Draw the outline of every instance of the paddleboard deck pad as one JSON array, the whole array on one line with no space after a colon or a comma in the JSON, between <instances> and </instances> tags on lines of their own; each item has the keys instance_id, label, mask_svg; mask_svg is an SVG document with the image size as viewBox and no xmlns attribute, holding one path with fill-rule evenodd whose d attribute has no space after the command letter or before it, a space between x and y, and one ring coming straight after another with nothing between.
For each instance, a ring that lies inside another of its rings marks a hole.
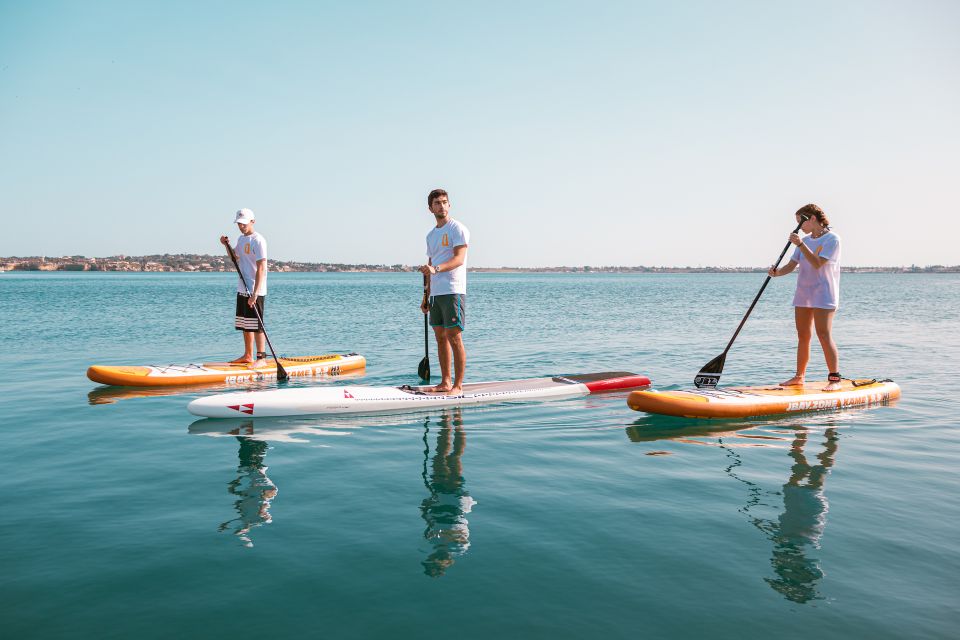
<instances>
[{"instance_id":1,"label":"paddleboard deck pad","mask_svg":"<svg viewBox=\"0 0 960 640\"><path fill-rule=\"evenodd\" d=\"M453 396L429 392L432 386L373 387L365 386L307 387L218 394L196 399L188 404L188 410L195 415L212 418L263 417L391 413L489 403L535 401L575 397L600 392L633 389L650 385L649 377L626 372L607 372L503 381L471 383L463 385L463 395Z\"/></svg>"},{"instance_id":2,"label":"paddleboard deck pad","mask_svg":"<svg viewBox=\"0 0 960 640\"><path fill-rule=\"evenodd\" d=\"M900 387L891 380L843 380L839 391L824 392L827 381L809 382L802 386L719 387L670 391L638 390L629 394L627 404L632 409L649 413L690 418L741 418L814 411L830 411L887 404L898 399L901 394Z\"/></svg>"},{"instance_id":3,"label":"paddleboard deck pad","mask_svg":"<svg viewBox=\"0 0 960 640\"><path fill-rule=\"evenodd\" d=\"M87 371L87 377L91 380L105 385L156 387L176 386L211 383L239 384L276 378L277 368L271 357L265 367L255 368L245 363L213 363L178 365L110 366L93 365ZM279 361L290 377L334 376L364 368L366 364L365 357L355 353L296 357L280 357Z\"/></svg>"}]
</instances>

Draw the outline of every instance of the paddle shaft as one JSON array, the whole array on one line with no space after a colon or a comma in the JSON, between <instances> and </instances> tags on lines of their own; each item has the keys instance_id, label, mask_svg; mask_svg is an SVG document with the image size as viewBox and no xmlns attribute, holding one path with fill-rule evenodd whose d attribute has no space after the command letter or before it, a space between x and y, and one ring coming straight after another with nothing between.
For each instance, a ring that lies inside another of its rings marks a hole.
<instances>
[{"instance_id":1,"label":"paddle shaft","mask_svg":"<svg viewBox=\"0 0 960 640\"><path fill-rule=\"evenodd\" d=\"M424 314L424 340L425 358L429 358L428 344L429 346L428 337L428 314ZM423 274L424 290L424 301L427 302L430 290L430 276Z\"/></svg>"},{"instance_id":2,"label":"paddle shaft","mask_svg":"<svg viewBox=\"0 0 960 640\"><path fill-rule=\"evenodd\" d=\"M428 333L429 333L428 320L428 314L423 312L424 322L424 357L420 362L418 368L418 374L422 380L430 380L429 348ZM423 273L423 298L420 306L427 305L429 299L430 287L430 276Z\"/></svg>"},{"instance_id":3,"label":"paddle shaft","mask_svg":"<svg viewBox=\"0 0 960 640\"><path fill-rule=\"evenodd\" d=\"M263 333L266 341L269 347L277 368L277 377L279 381L288 380L288 374L279 362L274 349L267 334L259 309L254 304L252 307L256 315L260 329ZM251 295L251 291L241 271L232 246L227 246L229 254L246 292L249 298Z\"/></svg>"},{"instance_id":4,"label":"paddle shaft","mask_svg":"<svg viewBox=\"0 0 960 640\"><path fill-rule=\"evenodd\" d=\"M733 344L748 318L761 296L772 277L768 274L763 284L753 300L747 311L727 345L722 355L725 356ZM773 267L774 269L778 268L781 261L792 243L788 241ZM794 234L798 232L803 224L808 218L804 217L793 231Z\"/></svg>"},{"instance_id":5,"label":"paddle shaft","mask_svg":"<svg viewBox=\"0 0 960 640\"><path fill-rule=\"evenodd\" d=\"M430 344L428 340L429 331L430 331L427 320L427 314L430 310L429 306L430 294L430 276L423 274L423 299L420 303L422 313L423 307L427 307L427 311L423 313L423 358L417 368L417 375L419 375L421 380L430 380Z\"/></svg>"}]
</instances>

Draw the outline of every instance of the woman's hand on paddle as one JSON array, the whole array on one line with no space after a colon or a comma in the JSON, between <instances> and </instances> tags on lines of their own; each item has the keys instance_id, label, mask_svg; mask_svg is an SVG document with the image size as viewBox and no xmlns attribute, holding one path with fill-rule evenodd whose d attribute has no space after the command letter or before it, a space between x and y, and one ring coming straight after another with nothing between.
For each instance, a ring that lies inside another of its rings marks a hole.
<instances>
[{"instance_id":1,"label":"woman's hand on paddle","mask_svg":"<svg viewBox=\"0 0 960 640\"><path fill-rule=\"evenodd\" d=\"M769 267L767 272L768 274L771 278L776 277L778 277L777 268L774 266L770 266L772 267Z\"/></svg>"},{"instance_id":2,"label":"woman's hand on paddle","mask_svg":"<svg viewBox=\"0 0 960 640\"><path fill-rule=\"evenodd\" d=\"M802 244L802 240L800 236L796 233L792 233L789 237L789 242L796 246L800 246Z\"/></svg>"}]
</instances>

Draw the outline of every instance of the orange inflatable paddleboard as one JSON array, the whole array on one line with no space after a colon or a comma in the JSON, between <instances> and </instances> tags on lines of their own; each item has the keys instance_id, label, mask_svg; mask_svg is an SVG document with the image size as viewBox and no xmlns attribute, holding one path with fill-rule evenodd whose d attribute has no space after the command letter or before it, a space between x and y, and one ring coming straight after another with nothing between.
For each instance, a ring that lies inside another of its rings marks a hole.
<instances>
[{"instance_id":1,"label":"orange inflatable paddleboard","mask_svg":"<svg viewBox=\"0 0 960 640\"><path fill-rule=\"evenodd\" d=\"M87 377L93 381L106 385L163 387L210 383L244 383L275 378L277 373L276 366L271 357L265 367L255 368L248 364L224 363L212 363L177 365L110 366L94 365L87 370ZM336 376L345 373L364 369L366 362L364 356L354 353L297 357L280 357L279 361L290 377L311 376Z\"/></svg>"},{"instance_id":2,"label":"orange inflatable paddleboard","mask_svg":"<svg viewBox=\"0 0 960 640\"><path fill-rule=\"evenodd\" d=\"M630 392L626 403L632 409L649 413L690 418L740 418L814 411L830 411L887 404L898 399L901 394L900 386L890 380L843 380L839 391L824 392L827 381L809 382L802 386L785 387L776 385L749 387L726 387L691 389L671 391L641 390Z\"/></svg>"}]
</instances>

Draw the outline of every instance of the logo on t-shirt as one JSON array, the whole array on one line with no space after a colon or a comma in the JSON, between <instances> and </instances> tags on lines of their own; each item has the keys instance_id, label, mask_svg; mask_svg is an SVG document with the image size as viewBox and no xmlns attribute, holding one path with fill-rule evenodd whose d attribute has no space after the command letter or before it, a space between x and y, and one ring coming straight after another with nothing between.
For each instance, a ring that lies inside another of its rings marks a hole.
<instances>
[{"instance_id":1,"label":"logo on t-shirt","mask_svg":"<svg viewBox=\"0 0 960 640\"><path fill-rule=\"evenodd\" d=\"M250 244L245 244L244 247L244 253L248 255L250 254Z\"/></svg>"},{"instance_id":2,"label":"logo on t-shirt","mask_svg":"<svg viewBox=\"0 0 960 640\"><path fill-rule=\"evenodd\" d=\"M441 245L444 247L448 247L449 245L449 241L448 234L444 233L442 237Z\"/></svg>"}]
</instances>

